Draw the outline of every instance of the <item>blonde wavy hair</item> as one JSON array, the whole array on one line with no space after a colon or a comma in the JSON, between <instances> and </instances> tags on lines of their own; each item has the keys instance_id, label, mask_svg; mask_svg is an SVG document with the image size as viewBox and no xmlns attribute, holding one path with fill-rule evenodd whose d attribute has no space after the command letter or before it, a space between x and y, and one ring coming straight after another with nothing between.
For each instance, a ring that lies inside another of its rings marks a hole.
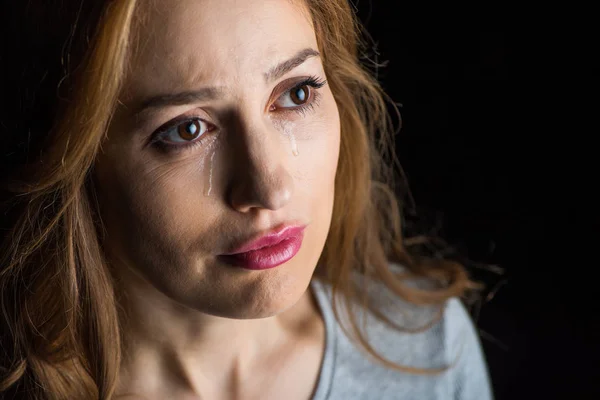
<instances>
[{"instance_id":1,"label":"blonde wavy hair","mask_svg":"<svg viewBox=\"0 0 600 400\"><path fill-rule=\"evenodd\" d=\"M1 13L6 37L18 36L21 41L2 53L15 54L13 71L8 71L2 79L9 83L17 72L21 78L5 94L7 106L0 118L0 128L7 147L3 172L0 268L0 393L20 393L24 397L38 399L110 399L115 391L121 356L119 318L112 279L102 254L98 233L99 221L90 172L117 103L123 78L134 49L136 0L102 1L64 0L58 5L42 0L12 3ZM335 185L334 218L314 277L328 283L347 308L357 300L378 317L393 325L379 310L370 306L364 285L353 279L353 275L363 275L365 280L382 282L391 292L413 305L443 305L449 297L460 296L474 285L461 265L447 261L417 257L409 251L410 240L402 238L401 208L393 189L393 177L399 166L394 151L392 121L387 109L386 97L377 81L359 61L366 48L360 25L348 0L304 0L311 15L327 77L341 116L341 145ZM394 364L380 355L369 344L354 314L350 313L350 332L368 354L389 367L415 373L437 372ZM440 284L431 290L418 289L405 280L423 276ZM392 261L405 267L400 275L389 269ZM340 304L333 302L338 321Z\"/></svg>"}]
</instances>

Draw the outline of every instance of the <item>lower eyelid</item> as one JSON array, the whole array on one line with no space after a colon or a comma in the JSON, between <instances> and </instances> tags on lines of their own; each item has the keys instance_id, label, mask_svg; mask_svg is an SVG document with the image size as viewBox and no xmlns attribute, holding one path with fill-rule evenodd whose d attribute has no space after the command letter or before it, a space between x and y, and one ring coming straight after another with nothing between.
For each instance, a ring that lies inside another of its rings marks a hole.
<instances>
[{"instance_id":1,"label":"lower eyelid","mask_svg":"<svg viewBox=\"0 0 600 400\"><path fill-rule=\"evenodd\" d=\"M157 147L164 152L172 154L177 154L182 153L188 150L192 150L198 146L201 146L203 143L203 139L199 139L195 141L188 144L179 145L169 144L163 141L158 141L156 144Z\"/></svg>"}]
</instances>

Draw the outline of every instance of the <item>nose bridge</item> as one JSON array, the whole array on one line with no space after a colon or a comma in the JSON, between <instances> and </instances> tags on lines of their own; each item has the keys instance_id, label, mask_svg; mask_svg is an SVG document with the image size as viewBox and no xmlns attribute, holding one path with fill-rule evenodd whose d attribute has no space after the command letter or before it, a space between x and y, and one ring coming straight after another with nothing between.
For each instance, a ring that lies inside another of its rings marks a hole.
<instances>
[{"instance_id":1,"label":"nose bridge","mask_svg":"<svg viewBox=\"0 0 600 400\"><path fill-rule=\"evenodd\" d=\"M246 212L253 208L262 208L274 210L281 208L289 201L293 193L294 187L293 179L289 172L286 160L288 156L283 147L280 135L265 119L239 113L228 120L233 122L228 137L228 146L231 152L231 159L232 163L229 195L229 201L232 206L239 211Z\"/></svg>"}]
</instances>

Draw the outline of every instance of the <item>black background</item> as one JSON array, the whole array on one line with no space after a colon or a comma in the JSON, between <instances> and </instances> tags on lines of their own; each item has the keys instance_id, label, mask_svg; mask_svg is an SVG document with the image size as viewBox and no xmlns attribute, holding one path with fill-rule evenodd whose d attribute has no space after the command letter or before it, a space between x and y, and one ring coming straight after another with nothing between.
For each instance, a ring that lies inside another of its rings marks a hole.
<instances>
[{"instance_id":1,"label":"black background","mask_svg":"<svg viewBox=\"0 0 600 400\"><path fill-rule=\"evenodd\" d=\"M470 260L501 266L505 272L486 281L498 290L476 316L497 399L600 399L600 329L595 271L597 245L590 234L598 231L597 197L592 196L596 173L590 162L597 152L588 150L592 142L581 142L574 124L557 135L559 115L564 114L569 97L555 88L597 81L597 68L587 75L589 65L574 66L573 47L569 44L570 54L556 44L550 30L541 32L537 26L529 26L534 35L516 31L507 9L486 2L486 9L459 10L454 4L445 9L429 3L362 1L355 6L375 45L367 56L373 61L387 64L377 69L379 80L395 102L401 103L403 127L396 139L397 151L421 217L429 223L433 220L442 223L440 234ZM570 152L572 142L580 145L576 152ZM569 61L569 69L554 73ZM552 54L546 59L542 54L549 49ZM599 130L596 124L585 129Z\"/></svg>"}]
</instances>

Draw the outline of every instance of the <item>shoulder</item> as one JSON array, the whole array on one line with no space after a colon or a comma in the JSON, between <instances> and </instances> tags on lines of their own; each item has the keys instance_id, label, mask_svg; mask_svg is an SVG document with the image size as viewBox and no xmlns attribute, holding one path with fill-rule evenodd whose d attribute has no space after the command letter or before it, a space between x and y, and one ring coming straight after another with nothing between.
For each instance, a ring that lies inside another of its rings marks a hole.
<instances>
[{"instance_id":1,"label":"shoulder","mask_svg":"<svg viewBox=\"0 0 600 400\"><path fill-rule=\"evenodd\" d=\"M467 309L461 300L456 297L450 297L438 310L439 320L429 328L429 334L425 333L426 340L422 341L423 346L437 349L439 353L434 358L444 361L452 390L454 399L466 400L474 399L481 400L493 398L487 365L481 344L479 332ZM407 283L420 288L430 288L432 284L424 280L415 280ZM432 312L425 306L416 314L424 314L424 318L429 318ZM399 271L403 269L399 264L391 264L390 268ZM406 302L398 298L396 302L400 310ZM390 331L391 336L398 335ZM414 310L419 307L410 306ZM401 320L401 316L396 318Z\"/></svg>"},{"instance_id":2,"label":"shoulder","mask_svg":"<svg viewBox=\"0 0 600 400\"><path fill-rule=\"evenodd\" d=\"M456 297L451 297L436 310L439 318L428 330L424 332L423 339L419 344L424 347L423 352L429 356L431 360L443 361L447 371L449 386L453 392L451 398L463 400L481 400L493 398L488 371L481 343L478 329L462 301ZM437 308L407 306L423 319L431 318L432 313ZM421 288L429 288L434 286L426 280L414 280L408 284ZM406 301L396 298L398 316L395 318L402 321L401 308L406 306ZM403 269L401 265L391 264L390 268L399 271ZM387 333L394 338L398 335L391 330ZM378 292L383 293L385 289L380 288Z\"/></svg>"},{"instance_id":3,"label":"shoulder","mask_svg":"<svg viewBox=\"0 0 600 400\"><path fill-rule=\"evenodd\" d=\"M360 375L364 381L366 370L382 390L387 385L394 388L402 382L406 387L410 387L410 395L426 396L434 392L443 395L435 398L450 398L458 400L488 400L492 398L487 370L476 327L462 302L457 298L450 298L445 304L438 306L417 306L393 293L381 283L365 282L372 307L393 324L389 324L371 311L359 308L353 309L360 314L356 321L361 321L369 343L374 350L388 360L399 365L417 369L445 371L435 376L383 371L354 340L350 339L340 330L339 360L345 364L340 366L347 376ZM332 294L327 285L321 285L322 297L331 299ZM407 282L419 288L427 288L429 284L426 280L416 281ZM343 316L348 314L344 310L341 323L349 327ZM388 383L382 384L381 377L387 377ZM391 265L392 269L397 270L402 267Z\"/></svg>"},{"instance_id":4,"label":"shoulder","mask_svg":"<svg viewBox=\"0 0 600 400\"><path fill-rule=\"evenodd\" d=\"M444 313L443 322L446 357L449 363L456 399L492 399L489 375L480 341L479 333L460 299L452 298L447 301Z\"/></svg>"}]
</instances>

